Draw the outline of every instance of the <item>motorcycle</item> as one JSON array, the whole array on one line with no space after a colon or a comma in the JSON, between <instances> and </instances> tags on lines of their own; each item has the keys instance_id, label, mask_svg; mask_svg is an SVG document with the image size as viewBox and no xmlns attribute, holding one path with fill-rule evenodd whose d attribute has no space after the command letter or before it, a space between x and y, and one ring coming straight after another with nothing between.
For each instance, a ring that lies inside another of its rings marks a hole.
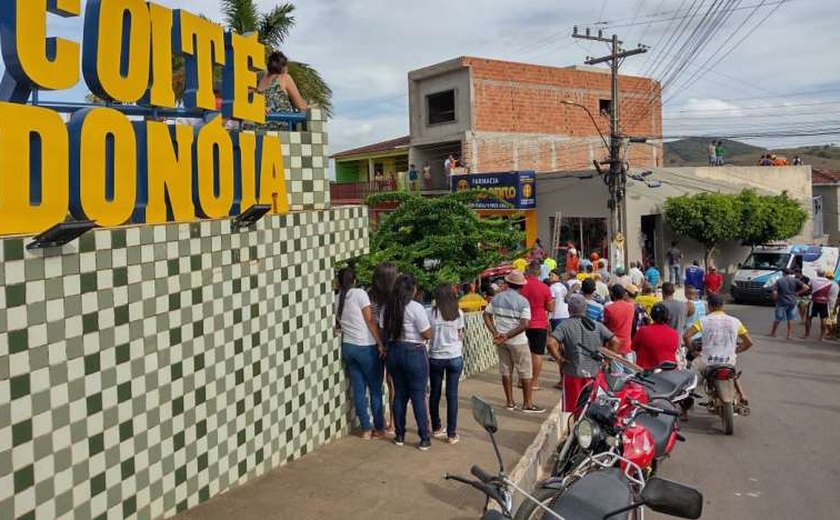
<instances>
[{"instance_id":1,"label":"motorcycle","mask_svg":"<svg viewBox=\"0 0 840 520\"><path fill-rule=\"evenodd\" d=\"M624 454L644 468L651 467L651 472L655 471L656 463L669 455L676 441L685 439L678 432L678 409L673 403L688 399L697 382L696 375L692 371L676 370L674 363L667 363L655 371L643 371L630 376L617 376L606 370L601 371L584 389L579 400L579 416L568 430L574 434L568 436L559 453L551 475L562 478L578 465L588 455L605 451L616 444L629 450ZM591 351L583 347L595 360L602 361L606 358L605 353ZM643 407L650 404L655 405L645 413ZM582 438L587 440L586 447L581 442Z\"/></svg>"},{"instance_id":2,"label":"motorcycle","mask_svg":"<svg viewBox=\"0 0 840 520\"><path fill-rule=\"evenodd\" d=\"M707 401L700 403L707 408L709 412L721 418L724 435L732 435L734 431L734 415L748 416L750 412L749 407L741 402L738 387L738 379L741 375L733 365L713 365L706 368L705 375Z\"/></svg>"},{"instance_id":3,"label":"motorcycle","mask_svg":"<svg viewBox=\"0 0 840 520\"><path fill-rule=\"evenodd\" d=\"M706 396L707 400L701 403L710 413L719 417L722 422L722 428L725 435L732 435L734 431L734 415L747 416L751 413L748 405L741 400L742 393L738 380L742 374L734 366L725 364L714 364L707 366L704 372ZM696 338L692 343L693 358L697 357L702 350L702 340Z\"/></svg>"},{"instance_id":4,"label":"motorcycle","mask_svg":"<svg viewBox=\"0 0 840 520\"><path fill-rule=\"evenodd\" d=\"M596 455L590 458L600 468L583 476L570 485L563 493L551 502L545 504L523 490L507 477L495 437L498 427L495 412L491 406L476 396L472 398L473 416L489 435L499 464L499 473L493 476L476 465L470 469L474 479L448 474L443 478L464 483L473 487L485 494L486 498L481 520L512 520L512 490L521 493L525 500L534 503L544 519L562 520L627 519L629 513L637 511L643 516L643 506L664 514L691 519L699 518L702 512L703 497L699 491L684 485L656 477L644 481L644 472L636 465L613 451ZM488 509L492 499L501 510ZM625 465L621 467L622 458Z\"/></svg>"}]
</instances>

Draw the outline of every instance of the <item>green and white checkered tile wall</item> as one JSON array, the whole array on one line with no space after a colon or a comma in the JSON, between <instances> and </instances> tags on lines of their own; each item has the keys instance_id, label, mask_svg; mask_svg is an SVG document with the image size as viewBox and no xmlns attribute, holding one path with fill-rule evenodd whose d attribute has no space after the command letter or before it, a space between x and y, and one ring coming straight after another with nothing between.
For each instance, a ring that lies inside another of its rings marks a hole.
<instances>
[{"instance_id":1,"label":"green and white checkered tile wall","mask_svg":"<svg viewBox=\"0 0 840 520\"><path fill-rule=\"evenodd\" d=\"M331 330L332 276L335 262L363 253L368 245L367 210L359 207L293 213L264 219L251 232L231 233L229 220L96 231L83 236L77 245L44 255L26 252L21 237L0 242L0 519L93 518L159 518L170 516L313 449L346 432L350 415L338 346Z\"/></svg>"}]
</instances>

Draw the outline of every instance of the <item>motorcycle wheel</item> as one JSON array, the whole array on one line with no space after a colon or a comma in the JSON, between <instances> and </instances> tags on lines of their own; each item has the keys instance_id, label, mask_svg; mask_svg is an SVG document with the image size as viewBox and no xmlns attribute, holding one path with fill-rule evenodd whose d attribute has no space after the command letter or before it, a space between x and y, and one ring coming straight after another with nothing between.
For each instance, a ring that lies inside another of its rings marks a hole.
<instances>
[{"instance_id":1,"label":"motorcycle wheel","mask_svg":"<svg viewBox=\"0 0 840 520\"><path fill-rule=\"evenodd\" d=\"M543 509L538 507L536 503L526 498L524 498L522 503L517 510L513 520L541 520L551 518ZM556 497L563 493L563 489L539 488L530 493L542 504L548 507Z\"/></svg>"},{"instance_id":2,"label":"motorcycle wheel","mask_svg":"<svg viewBox=\"0 0 840 520\"><path fill-rule=\"evenodd\" d=\"M734 406L732 402L727 402L722 404L721 409L721 415L723 426L723 430L725 435L732 435L734 431Z\"/></svg>"}]
</instances>

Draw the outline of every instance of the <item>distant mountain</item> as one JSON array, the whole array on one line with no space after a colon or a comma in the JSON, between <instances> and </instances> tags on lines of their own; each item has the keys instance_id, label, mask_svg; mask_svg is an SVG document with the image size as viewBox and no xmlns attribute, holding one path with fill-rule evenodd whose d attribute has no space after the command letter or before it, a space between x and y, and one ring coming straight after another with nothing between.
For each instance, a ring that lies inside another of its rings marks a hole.
<instances>
[{"instance_id":1,"label":"distant mountain","mask_svg":"<svg viewBox=\"0 0 840 520\"><path fill-rule=\"evenodd\" d=\"M698 138L691 138L664 143L666 166L696 166L708 164L708 147L710 140ZM761 155L765 153L764 149L738 142L724 139L723 144L725 151L725 157L732 157L752 155L756 157L755 163Z\"/></svg>"},{"instance_id":2,"label":"distant mountain","mask_svg":"<svg viewBox=\"0 0 840 520\"><path fill-rule=\"evenodd\" d=\"M665 166L699 166L708 164L708 158L707 151L709 140L697 138L692 138L664 143ZM786 157L790 160L797 154L802 157L804 163L817 168L825 168L840 171L840 147L829 145L807 146L795 148L777 149L769 150L776 154ZM769 153L767 149L746 144L736 141L723 139L723 144L725 151L726 162L733 165L746 166L756 165L762 154Z\"/></svg>"}]
</instances>

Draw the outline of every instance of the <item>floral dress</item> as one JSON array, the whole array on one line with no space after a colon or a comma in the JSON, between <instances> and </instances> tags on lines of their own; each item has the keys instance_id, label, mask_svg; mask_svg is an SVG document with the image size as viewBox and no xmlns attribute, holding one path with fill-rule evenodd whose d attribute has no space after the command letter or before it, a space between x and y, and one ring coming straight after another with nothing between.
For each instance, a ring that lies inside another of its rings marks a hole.
<instances>
[{"instance_id":1,"label":"floral dress","mask_svg":"<svg viewBox=\"0 0 840 520\"><path fill-rule=\"evenodd\" d=\"M269 114L280 112L295 112L297 111L292 104L290 99L279 80L279 77L275 77L263 93L266 101L266 113ZM259 128L262 131L285 131L289 130L289 125L285 122L267 122Z\"/></svg>"}]
</instances>

